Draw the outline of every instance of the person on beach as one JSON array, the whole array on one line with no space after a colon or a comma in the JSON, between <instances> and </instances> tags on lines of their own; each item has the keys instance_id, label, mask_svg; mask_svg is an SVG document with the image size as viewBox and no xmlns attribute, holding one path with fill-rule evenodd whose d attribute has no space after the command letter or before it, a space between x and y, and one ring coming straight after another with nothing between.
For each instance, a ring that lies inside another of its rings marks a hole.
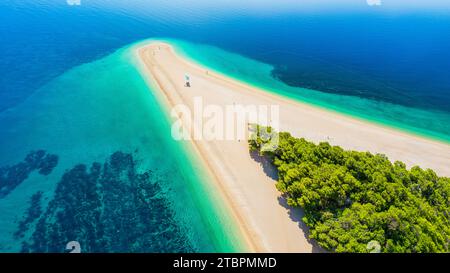
<instances>
[{"instance_id":1,"label":"person on beach","mask_svg":"<svg viewBox=\"0 0 450 273\"><path fill-rule=\"evenodd\" d=\"M190 81L190 76L187 74L185 74L185 85L186 87L190 87L191 86Z\"/></svg>"}]
</instances>

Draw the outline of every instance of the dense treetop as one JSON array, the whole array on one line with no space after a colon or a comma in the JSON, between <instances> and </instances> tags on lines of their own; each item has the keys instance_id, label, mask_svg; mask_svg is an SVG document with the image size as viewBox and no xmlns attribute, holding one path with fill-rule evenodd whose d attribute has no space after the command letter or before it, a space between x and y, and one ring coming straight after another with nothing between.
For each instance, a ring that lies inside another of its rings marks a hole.
<instances>
[{"instance_id":1,"label":"dense treetop","mask_svg":"<svg viewBox=\"0 0 450 273\"><path fill-rule=\"evenodd\" d=\"M310 228L310 237L314 239L325 249L338 252L370 252L380 245L380 252L449 252L450 244L450 178L440 177L430 169L424 170L417 166L408 170L404 163L397 161L393 163L384 155L366 152L348 151L324 142L317 145L302 138L295 138L285 132L277 134L268 129L263 133L255 133L249 142L251 151L257 150L263 155L269 157L278 170L279 177L277 188L285 195L290 206L301 207L306 211L303 220ZM267 135L276 136L280 142L277 147L269 143Z\"/></svg>"}]
</instances>

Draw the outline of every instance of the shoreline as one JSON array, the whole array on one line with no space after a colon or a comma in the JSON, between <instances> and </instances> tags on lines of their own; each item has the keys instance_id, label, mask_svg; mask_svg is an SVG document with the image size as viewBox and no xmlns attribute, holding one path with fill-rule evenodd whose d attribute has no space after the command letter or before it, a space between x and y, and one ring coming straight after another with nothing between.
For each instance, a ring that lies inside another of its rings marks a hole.
<instances>
[{"instance_id":1,"label":"shoreline","mask_svg":"<svg viewBox=\"0 0 450 273\"><path fill-rule=\"evenodd\" d=\"M446 138L442 135L437 135L419 131L409 127L402 127L401 125L394 122L384 122L380 120L355 114L338 109L329 108L325 105L320 105L315 102L303 101L301 97L298 97L283 90L277 91L273 88L267 88L254 83L249 83L233 75L232 76L218 70L208 68L211 73L211 70L214 74L223 79L229 80L241 85L246 88L272 95L277 98L303 105L303 106L315 108L327 112L365 123L371 124L388 130L392 130L405 135L406 136L414 136L421 139L448 145L450 145L450 139ZM157 42L166 43L171 45L176 53L180 56L180 60L192 65L206 68L207 66L187 55L189 53L183 52L178 52L178 50L183 50L177 45L172 45L170 39L163 39L161 40L148 40L147 44ZM385 103L395 105L394 103L387 102ZM320 92L316 90L310 89L311 91Z\"/></svg>"},{"instance_id":2,"label":"shoreline","mask_svg":"<svg viewBox=\"0 0 450 273\"><path fill-rule=\"evenodd\" d=\"M158 42L153 42L136 49L149 79L155 82L169 109L179 103L189 105L193 94L206 98L215 103L226 103L225 99L242 101L244 105L249 102L264 104L276 103L280 105L281 131L287 131L298 137L304 137L315 142L324 141L349 149L385 153L392 160L402 160L410 167L416 163L422 167L431 167L440 175L450 175L450 168L444 165L450 161L450 146L443 143L383 127L307 104L295 101L270 92L266 92L214 72L204 74L205 68L181 58L169 44ZM250 249L259 252L306 252L321 251L307 239L307 230L299 219L301 212L292 210L283 204L282 198L274 186L274 180L266 175L261 167L261 163L251 158L245 141L237 142L218 143L192 140L193 147L206 168L215 178L214 184L220 189L220 194L231 210ZM203 87L186 89L178 81L184 71L189 71ZM216 94L212 92L205 92L205 88L218 90ZM303 115L298 121L295 117L298 113ZM428 166L423 166L422 162L429 163ZM263 209L267 213L260 213ZM416 150L411 154L411 150Z\"/></svg>"},{"instance_id":3,"label":"shoreline","mask_svg":"<svg viewBox=\"0 0 450 273\"><path fill-rule=\"evenodd\" d=\"M268 87L256 82L247 79L243 79L236 75L229 75L221 70L215 68L211 68L212 71L221 76L242 84L250 88L257 89L274 95L280 97L317 108L340 115L359 120L363 122L374 124L384 128L402 132L408 135L413 135L422 138L427 139L445 144L450 145L450 137L444 133L435 131L428 131L422 128L415 127L398 121L389 120L385 118L376 118L372 116L346 110L340 106L334 106L330 104L321 104L320 99L309 100L301 95L297 95L283 89L283 87ZM189 56L189 52L185 51L183 45L179 45L179 40L167 38L168 39L154 40L170 44L181 57L194 64L201 67L210 67L206 64ZM426 111L428 110L412 108L402 105L397 105L392 102L383 102L386 107L390 106L394 107L398 106L411 109L412 110ZM317 90L299 87L297 87L314 92L322 92ZM438 110L434 113L444 114L444 112ZM348 95L341 95L345 97L352 98ZM371 99L363 99L369 101Z\"/></svg>"},{"instance_id":4,"label":"shoreline","mask_svg":"<svg viewBox=\"0 0 450 273\"><path fill-rule=\"evenodd\" d=\"M201 182L210 189L218 189L219 196L211 197L215 202L217 198L221 201L227 201L222 205L221 209L225 209L235 224L236 231L242 238L243 242L238 243L239 251L243 253L264 252L262 247L257 242L257 238L249 232L250 228L246 226L246 224L239 213L237 212L238 208L236 208L228 195L226 190L222 187L220 183L215 183L212 185L205 185L208 183L202 180ZM171 109L174 105L167 94L163 90L157 79L148 74L148 68L143 60L141 50L151 43L155 43L155 41L145 42L144 46L138 45L138 48L133 49L137 54L138 60L142 66L141 68L145 70L143 74L147 74L144 80L152 87L160 91L155 96L165 109ZM183 141L182 145L186 150L188 158L192 156L195 163L200 163L202 166L200 174L205 176L202 178L212 178L219 181L218 175L213 170L207 160L206 161L198 145L195 141L188 141L190 142ZM167 111L166 116L168 122L173 121L173 119Z\"/></svg>"}]
</instances>

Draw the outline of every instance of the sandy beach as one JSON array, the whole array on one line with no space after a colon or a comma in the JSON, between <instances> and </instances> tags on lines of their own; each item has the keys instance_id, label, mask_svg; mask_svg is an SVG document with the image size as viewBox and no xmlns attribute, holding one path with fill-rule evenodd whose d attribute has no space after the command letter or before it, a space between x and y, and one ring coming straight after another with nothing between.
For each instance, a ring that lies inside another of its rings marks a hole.
<instances>
[{"instance_id":1,"label":"sandy beach","mask_svg":"<svg viewBox=\"0 0 450 273\"><path fill-rule=\"evenodd\" d=\"M406 133L312 106L257 89L215 73L185 59L178 55L170 45L160 42L153 42L136 50L151 81L159 88L161 97L169 108L182 103L193 110L194 97L201 97L205 105L214 105L223 106L236 104L247 105L279 105L280 113L280 130L290 132L297 137L303 137L313 142L327 141L331 144L354 150L385 154L392 160L400 160L406 163L408 167L418 165L424 168L431 168L443 176L450 176L450 145ZM228 204L252 251L263 252L310 252L321 251L307 237L307 229L301 221L302 214L301 210L288 208L279 192L275 189L276 173L264 160L249 153L247 139L233 140L193 140L192 144L205 166L210 171L221 196ZM184 78L187 72L192 82L191 87L186 87ZM184 116L180 119L187 123L189 117Z\"/></svg>"}]
</instances>

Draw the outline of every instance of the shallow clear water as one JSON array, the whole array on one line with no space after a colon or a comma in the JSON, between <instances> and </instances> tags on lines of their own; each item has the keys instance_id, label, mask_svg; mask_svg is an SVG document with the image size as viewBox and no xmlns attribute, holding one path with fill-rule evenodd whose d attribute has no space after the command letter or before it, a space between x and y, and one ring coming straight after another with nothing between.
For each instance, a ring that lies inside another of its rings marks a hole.
<instances>
[{"instance_id":1,"label":"shallow clear water","mask_svg":"<svg viewBox=\"0 0 450 273\"><path fill-rule=\"evenodd\" d=\"M106 164L115 152L130 153L136 162L132 172L141 173L149 171L155 174L144 182L158 185L157 194L166 202L150 210L149 215L157 220L153 225L158 228L165 221L171 221L176 230L161 232L160 236L152 236L161 239L159 248L136 248L135 251L199 251L203 252L226 251L239 251L244 249L240 242L229 238L239 238L224 208L209 193L208 178L198 166L187 146L171 139L168 118L138 71L133 48L128 47L102 59L82 65L70 70L44 86L17 107L4 111L0 117L2 144L0 148L0 165L5 166L20 163L31 150L42 149L59 157L58 165L46 176L32 172L12 191L0 199L1 228L0 251L20 251L24 241L27 245L33 236L43 240L46 236L36 237L38 219L34 220L24 232L24 238L13 237L26 213L31 196L43 191L41 220L50 217L55 209L63 207L79 211L79 217L86 221L89 210L82 210L86 204L102 202L100 196L88 198L90 192L76 186L71 189L56 190L80 175L78 170L62 174L82 163L88 167L94 162ZM122 179L129 167L126 162L119 164L125 173L115 174L107 173L111 182L118 180L125 185L118 194L127 196L137 179ZM71 218L67 215L58 225L66 228L67 234L81 225L76 220L66 223ZM127 250L110 244L104 248L90 248L96 251L118 252ZM65 194L70 201L73 196L86 196L74 203L60 203ZM49 251L64 251L65 245L54 245ZM121 227L121 214L111 221ZM178 250L168 238L180 240ZM75 233L72 240L86 240ZM36 246L30 251L41 251L46 248ZM46 229L50 238L55 232ZM118 211L125 204L117 204ZM110 196L115 194L105 190ZM60 193L55 197L55 190ZM59 244L62 239L54 241ZM140 207L134 207L138 212ZM102 215L108 215L103 210Z\"/></svg>"}]
</instances>

